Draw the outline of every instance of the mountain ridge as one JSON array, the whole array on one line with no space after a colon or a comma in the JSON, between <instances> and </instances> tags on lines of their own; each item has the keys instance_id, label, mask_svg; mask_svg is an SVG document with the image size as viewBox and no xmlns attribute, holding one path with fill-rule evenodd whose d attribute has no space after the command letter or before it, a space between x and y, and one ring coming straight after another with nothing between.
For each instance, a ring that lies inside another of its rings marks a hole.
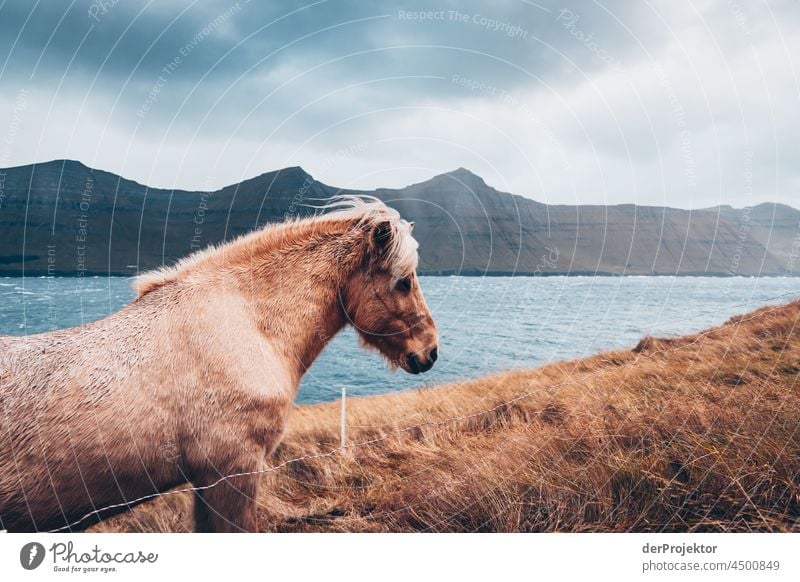
<instances>
[{"instance_id":1,"label":"mountain ridge","mask_svg":"<svg viewBox=\"0 0 800 582\"><path fill-rule=\"evenodd\" d=\"M313 175L299 165L270 170L221 187L214 190L188 190L184 188L170 188L150 186L131 178L127 178L109 171L89 166L79 160L63 158L12 167L0 168L0 173L16 170L62 164L68 164L82 167L91 172L106 174L127 182L133 183L149 190L197 193L215 193L248 182L279 173L290 174L295 172L319 182ZM500 194L552 207L564 206L571 207L576 205L558 203L554 204L543 203L533 198L500 190L487 184L481 176L463 167L459 167L453 170L434 175L426 180L401 187L384 187L366 190L330 187L340 191L357 191L363 193L382 191L403 190L415 186L429 184L438 178L453 178L459 175L468 175L481 181L483 185ZM799 212L800 209L780 202L761 202L752 206L736 207L726 204L693 209L671 206L660 206L649 204L640 204L627 202L612 204L599 204L595 203L583 204L577 206L611 208L620 207L651 208L695 212L716 211L720 209L739 211L764 207L777 207Z\"/></svg>"},{"instance_id":2,"label":"mountain ridge","mask_svg":"<svg viewBox=\"0 0 800 582\"><path fill-rule=\"evenodd\" d=\"M606 205L551 205L490 187L482 177L462 167L405 187L368 190L341 189L320 182L298 165L271 171L211 191L155 188L73 160L54 160L44 163L0 169L0 275L131 275L174 261L209 244L216 244L268 223L312 214L302 201L340 194L367 194L379 198L416 223L415 234L420 243L420 272L426 274L508 275L598 274L607 275L796 275L800 269L800 210L782 204L766 202L739 210L726 205L696 210L633 204Z\"/></svg>"}]
</instances>

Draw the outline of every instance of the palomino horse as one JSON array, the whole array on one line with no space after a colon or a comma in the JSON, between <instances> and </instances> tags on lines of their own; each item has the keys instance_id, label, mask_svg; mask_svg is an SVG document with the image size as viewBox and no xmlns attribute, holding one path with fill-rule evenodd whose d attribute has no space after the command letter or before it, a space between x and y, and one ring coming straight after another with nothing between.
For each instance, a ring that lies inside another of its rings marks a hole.
<instances>
[{"instance_id":1,"label":"palomino horse","mask_svg":"<svg viewBox=\"0 0 800 582\"><path fill-rule=\"evenodd\" d=\"M430 370L437 357L438 334L416 279L417 247L409 224L397 212L374 199L339 198L327 215L267 227L221 246L191 256L175 266L142 275L134 282L138 296L130 305L104 319L79 327L19 338L0 337L0 530L39 531L88 526L85 515L109 515L99 510L115 504L125 505L188 481L199 489L195 497L195 526L198 531L255 531L260 471L281 439L301 378L330 339L348 323L356 327L364 344L377 348L393 366L414 374Z\"/></svg>"}]
</instances>

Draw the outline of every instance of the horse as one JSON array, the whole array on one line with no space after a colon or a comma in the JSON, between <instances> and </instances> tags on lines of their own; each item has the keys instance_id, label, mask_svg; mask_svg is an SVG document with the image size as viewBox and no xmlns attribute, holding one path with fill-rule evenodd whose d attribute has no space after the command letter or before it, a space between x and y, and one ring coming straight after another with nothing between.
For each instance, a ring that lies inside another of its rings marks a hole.
<instances>
[{"instance_id":1,"label":"horse","mask_svg":"<svg viewBox=\"0 0 800 582\"><path fill-rule=\"evenodd\" d=\"M438 358L438 333L418 283L418 245L412 235L413 225L376 198L338 197L324 206L325 213L263 227L232 241L194 253L172 266L141 274L134 280L135 300L117 312L86 325L23 337L0 336L0 529L11 531L74 531L131 506L143 497L153 496L187 482L193 484L195 532L257 531L258 475L281 440L302 377L332 337L349 324L356 329L363 345L377 349L393 368L417 375L430 369Z\"/></svg>"}]
</instances>

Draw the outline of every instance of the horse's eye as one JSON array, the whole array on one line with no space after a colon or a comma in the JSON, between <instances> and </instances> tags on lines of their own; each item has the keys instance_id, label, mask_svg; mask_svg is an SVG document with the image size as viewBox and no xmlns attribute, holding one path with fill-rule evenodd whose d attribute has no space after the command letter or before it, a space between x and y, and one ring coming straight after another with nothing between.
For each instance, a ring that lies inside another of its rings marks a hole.
<instances>
[{"instance_id":1,"label":"horse's eye","mask_svg":"<svg viewBox=\"0 0 800 582\"><path fill-rule=\"evenodd\" d=\"M398 281L396 285L396 289L401 292L406 293L411 290L411 282L410 278L403 278Z\"/></svg>"}]
</instances>

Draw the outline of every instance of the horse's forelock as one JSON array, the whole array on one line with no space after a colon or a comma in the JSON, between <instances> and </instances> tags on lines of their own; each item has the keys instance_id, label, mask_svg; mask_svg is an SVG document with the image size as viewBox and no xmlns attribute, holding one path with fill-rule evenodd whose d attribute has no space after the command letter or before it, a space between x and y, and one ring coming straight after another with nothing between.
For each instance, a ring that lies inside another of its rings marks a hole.
<instances>
[{"instance_id":1,"label":"horse's forelock","mask_svg":"<svg viewBox=\"0 0 800 582\"><path fill-rule=\"evenodd\" d=\"M355 220L360 226L365 227L365 232L372 232L372 228L387 224L389 228L385 253L381 259L392 274L392 286L400 279L410 275L417 270L418 262L418 243L411 234L412 224L401 218L397 210L386 205L382 200L369 196L338 196L319 208L328 211L322 218L337 220Z\"/></svg>"},{"instance_id":2,"label":"horse's forelock","mask_svg":"<svg viewBox=\"0 0 800 582\"><path fill-rule=\"evenodd\" d=\"M399 279L410 275L416 271L418 264L418 243L411 234L411 225L405 220L399 219L398 221L390 223L392 226L392 234L387 254L387 262L389 263L392 274L392 288Z\"/></svg>"}]
</instances>

